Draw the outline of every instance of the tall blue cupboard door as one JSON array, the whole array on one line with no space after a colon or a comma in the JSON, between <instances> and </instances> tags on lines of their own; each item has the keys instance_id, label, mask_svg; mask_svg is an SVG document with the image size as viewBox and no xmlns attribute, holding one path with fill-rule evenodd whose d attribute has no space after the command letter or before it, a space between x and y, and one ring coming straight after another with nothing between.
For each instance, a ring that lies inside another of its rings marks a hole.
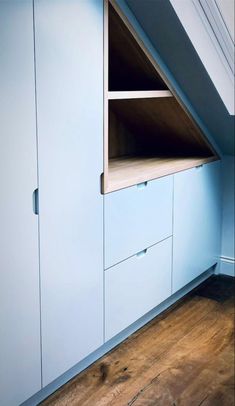
<instances>
[{"instance_id":1,"label":"tall blue cupboard door","mask_svg":"<svg viewBox=\"0 0 235 406\"><path fill-rule=\"evenodd\" d=\"M31 1L8 0L0 2L0 406L11 406L18 405L39 390L41 386L40 353L40 321L39 286L38 229L38 219L33 210L33 193L37 186L37 163L36 140L34 61L33 26L33 7Z\"/></svg>"},{"instance_id":2,"label":"tall blue cupboard door","mask_svg":"<svg viewBox=\"0 0 235 406\"><path fill-rule=\"evenodd\" d=\"M174 175L174 203L173 246L173 292L175 292L207 270L218 262L220 254L221 220L221 188L220 181L221 173L220 162L218 161L185 171Z\"/></svg>"},{"instance_id":3,"label":"tall blue cupboard door","mask_svg":"<svg viewBox=\"0 0 235 406\"><path fill-rule=\"evenodd\" d=\"M43 385L48 384L100 346L103 342L103 200L100 191L100 176L103 170L103 2L98 0L35 0L36 68L38 133L39 145L39 175L40 239L42 314L42 359Z\"/></svg>"}]
</instances>

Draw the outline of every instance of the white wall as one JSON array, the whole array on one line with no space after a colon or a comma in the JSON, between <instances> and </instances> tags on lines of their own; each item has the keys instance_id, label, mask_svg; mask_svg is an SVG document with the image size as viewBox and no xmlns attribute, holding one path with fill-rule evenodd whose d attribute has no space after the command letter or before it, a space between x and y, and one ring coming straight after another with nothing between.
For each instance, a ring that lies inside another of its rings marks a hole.
<instances>
[{"instance_id":1,"label":"white wall","mask_svg":"<svg viewBox=\"0 0 235 406\"><path fill-rule=\"evenodd\" d=\"M222 15L228 30L233 40L233 42L235 41L234 34L234 29L235 9L235 5L233 0L216 0L216 3Z\"/></svg>"},{"instance_id":2,"label":"white wall","mask_svg":"<svg viewBox=\"0 0 235 406\"><path fill-rule=\"evenodd\" d=\"M233 41L230 35L228 35L224 21L218 13L218 9L215 2L210 0L208 10L208 2L202 2L198 0L170 0L171 4L189 37L198 55L206 69L224 104L231 115L235 115L234 98L234 77L233 73L234 60ZM213 21L213 28L211 25Z\"/></svg>"},{"instance_id":3,"label":"white wall","mask_svg":"<svg viewBox=\"0 0 235 406\"><path fill-rule=\"evenodd\" d=\"M223 207L222 230L222 242L221 265L220 272L224 274L233 275L234 277L234 265L235 251L234 242L234 231L235 233L234 222L235 218L234 213L235 208L234 206L235 184L235 177L234 173L235 167L234 165L235 161L235 157L233 156L227 155L223 157L222 163L223 189Z\"/></svg>"}]
</instances>

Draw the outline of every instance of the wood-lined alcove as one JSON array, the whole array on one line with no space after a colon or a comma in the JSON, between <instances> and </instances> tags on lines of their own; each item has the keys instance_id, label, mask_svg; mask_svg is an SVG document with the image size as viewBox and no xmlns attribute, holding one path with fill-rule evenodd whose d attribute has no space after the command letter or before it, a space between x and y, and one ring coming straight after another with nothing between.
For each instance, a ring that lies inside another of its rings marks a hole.
<instances>
[{"instance_id":1,"label":"wood-lined alcove","mask_svg":"<svg viewBox=\"0 0 235 406\"><path fill-rule=\"evenodd\" d=\"M173 93L172 89L157 65L113 0L106 0L105 5L105 84L104 93L105 97L104 118L105 125L104 138L104 148L105 162L103 182L103 192L107 193L196 166L218 159L218 156L186 109Z\"/></svg>"},{"instance_id":2,"label":"wood-lined alcove","mask_svg":"<svg viewBox=\"0 0 235 406\"><path fill-rule=\"evenodd\" d=\"M109 91L142 90L163 90L168 88L142 49L138 44L133 36L125 24L120 18L118 14L110 3L109 5L108 30L108 42L109 86Z\"/></svg>"}]
</instances>

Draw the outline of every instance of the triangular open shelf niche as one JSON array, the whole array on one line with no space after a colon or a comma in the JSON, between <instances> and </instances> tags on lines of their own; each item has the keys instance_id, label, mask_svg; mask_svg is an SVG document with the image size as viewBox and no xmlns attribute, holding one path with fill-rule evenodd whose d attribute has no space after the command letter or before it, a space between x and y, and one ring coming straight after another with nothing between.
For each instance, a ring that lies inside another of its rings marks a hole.
<instances>
[{"instance_id":1,"label":"triangular open shelf niche","mask_svg":"<svg viewBox=\"0 0 235 406\"><path fill-rule=\"evenodd\" d=\"M105 99L104 108L104 159L103 193L107 193L154 179L209 162L218 159L218 156L188 112L169 88L171 84L167 85L159 68L130 25L115 4L114 0L105 0L105 22L104 95Z\"/></svg>"}]
</instances>

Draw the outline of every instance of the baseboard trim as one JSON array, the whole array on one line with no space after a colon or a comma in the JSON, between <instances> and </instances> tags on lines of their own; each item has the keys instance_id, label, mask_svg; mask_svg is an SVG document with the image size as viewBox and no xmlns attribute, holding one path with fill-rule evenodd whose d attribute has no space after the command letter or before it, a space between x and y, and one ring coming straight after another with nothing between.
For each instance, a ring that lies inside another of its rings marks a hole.
<instances>
[{"instance_id":1,"label":"baseboard trim","mask_svg":"<svg viewBox=\"0 0 235 406\"><path fill-rule=\"evenodd\" d=\"M21 406L36 406L44 400L63 385L87 368L92 364L126 339L132 334L149 322L158 315L181 299L205 280L215 273L215 267L212 267L186 286L174 294L169 298L149 312L130 326L104 344L99 348L51 383L43 388L29 399L22 403Z\"/></svg>"},{"instance_id":2,"label":"baseboard trim","mask_svg":"<svg viewBox=\"0 0 235 406\"><path fill-rule=\"evenodd\" d=\"M221 256L220 259L220 274L227 275L227 276L231 276L235 277L235 258L223 256Z\"/></svg>"}]
</instances>

